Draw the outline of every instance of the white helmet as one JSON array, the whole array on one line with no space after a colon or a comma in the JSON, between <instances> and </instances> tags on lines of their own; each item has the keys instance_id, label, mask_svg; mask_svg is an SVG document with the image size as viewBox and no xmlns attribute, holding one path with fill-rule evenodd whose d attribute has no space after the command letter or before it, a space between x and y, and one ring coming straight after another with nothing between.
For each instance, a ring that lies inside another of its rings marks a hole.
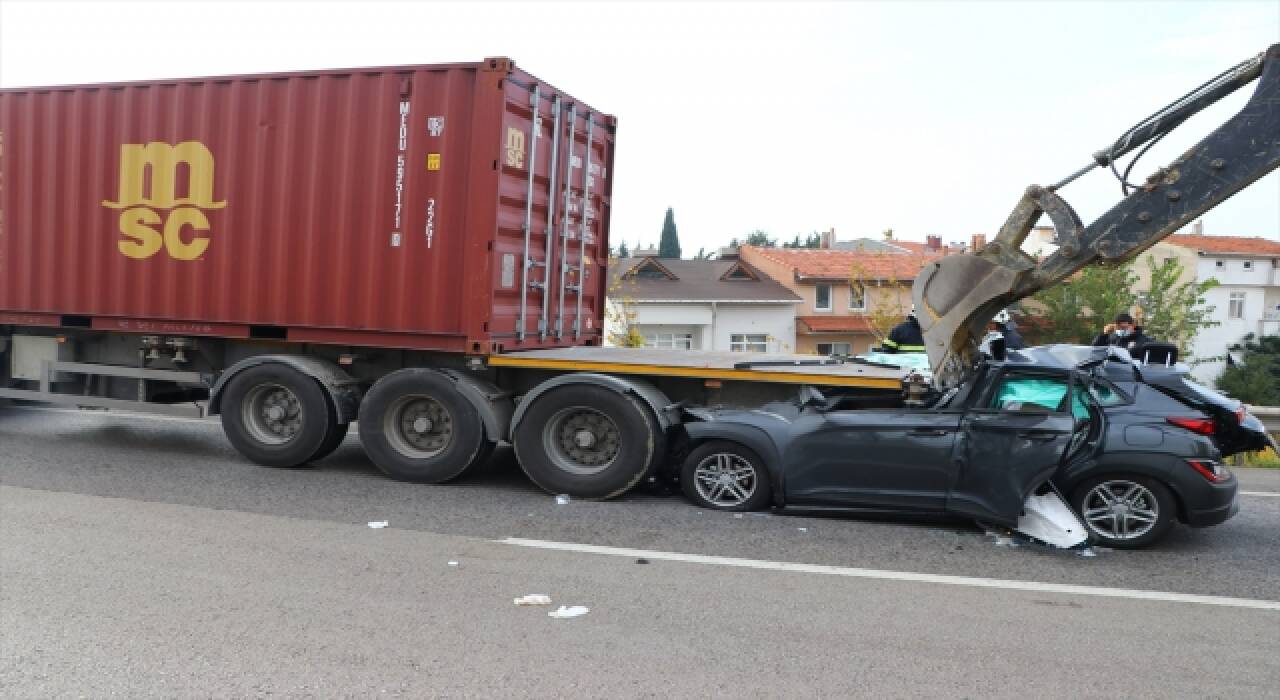
<instances>
[{"instance_id":1,"label":"white helmet","mask_svg":"<svg viewBox=\"0 0 1280 700\"><path fill-rule=\"evenodd\" d=\"M1007 310L1002 309L994 316L993 321L998 324L1004 325L1010 322L1010 315Z\"/></svg>"}]
</instances>

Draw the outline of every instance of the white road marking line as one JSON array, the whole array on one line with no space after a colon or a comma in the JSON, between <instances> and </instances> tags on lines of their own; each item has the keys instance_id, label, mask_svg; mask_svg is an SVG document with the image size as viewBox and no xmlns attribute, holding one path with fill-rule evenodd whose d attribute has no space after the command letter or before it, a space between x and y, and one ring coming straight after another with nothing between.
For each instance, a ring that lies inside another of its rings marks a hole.
<instances>
[{"instance_id":1,"label":"white road marking line","mask_svg":"<svg viewBox=\"0 0 1280 700\"><path fill-rule=\"evenodd\" d=\"M1280 497L1280 492L1256 491L1242 491L1237 492L1241 495L1255 496L1272 497Z\"/></svg>"},{"instance_id":2,"label":"white road marking line","mask_svg":"<svg viewBox=\"0 0 1280 700\"><path fill-rule=\"evenodd\" d=\"M654 560L660 560L764 570L831 575L856 578L863 578L1050 593L1198 604L1280 611L1280 601L1260 600L1168 592L973 577L820 565L667 552L517 538L494 540L499 543L522 547Z\"/></svg>"}]
</instances>

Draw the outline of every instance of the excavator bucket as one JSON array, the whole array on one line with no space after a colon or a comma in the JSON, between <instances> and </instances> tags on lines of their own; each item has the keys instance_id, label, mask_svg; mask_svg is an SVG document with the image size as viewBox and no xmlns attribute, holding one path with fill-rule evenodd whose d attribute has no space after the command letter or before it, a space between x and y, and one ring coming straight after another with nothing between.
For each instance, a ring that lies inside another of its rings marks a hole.
<instances>
[{"instance_id":1,"label":"excavator bucket","mask_svg":"<svg viewBox=\"0 0 1280 700\"><path fill-rule=\"evenodd\" d=\"M988 320L1004 305L1000 300L1009 296L1016 284L1016 272L984 258L964 255L943 258L929 265L922 271L913 288L913 300L925 343L936 387L946 389L962 381L968 369L976 365L978 348L977 339L982 337Z\"/></svg>"}]
</instances>

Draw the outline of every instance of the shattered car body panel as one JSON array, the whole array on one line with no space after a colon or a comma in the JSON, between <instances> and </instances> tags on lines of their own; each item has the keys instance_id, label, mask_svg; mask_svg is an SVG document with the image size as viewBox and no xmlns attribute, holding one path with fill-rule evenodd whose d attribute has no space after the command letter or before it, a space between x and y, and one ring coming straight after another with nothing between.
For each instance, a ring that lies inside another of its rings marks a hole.
<instances>
[{"instance_id":1,"label":"shattered car body panel","mask_svg":"<svg viewBox=\"0 0 1280 700\"><path fill-rule=\"evenodd\" d=\"M1023 513L1014 528L1018 532L1055 547L1066 548L1076 547L1088 541L1087 529L1077 516L1056 492L1050 491L1043 494L1029 496L1024 504Z\"/></svg>"}]
</instances>

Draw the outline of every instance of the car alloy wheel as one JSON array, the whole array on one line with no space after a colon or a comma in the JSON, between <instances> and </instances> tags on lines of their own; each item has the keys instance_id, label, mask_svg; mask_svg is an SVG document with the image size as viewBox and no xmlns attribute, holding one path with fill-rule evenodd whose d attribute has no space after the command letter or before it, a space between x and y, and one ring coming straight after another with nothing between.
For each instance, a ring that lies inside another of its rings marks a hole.
<instances>
[{"instance_id":1,"label":"car alloy wheel","mask_svg":"<svg viewBox=\"0 0 1280 700\"><path fill-rule=\"evenodd\" d=\"M700 496L708 502L717 506L730 507L742 505L750 500L756 489L759 477L755 466L740 455L727 452L719 452L705 456L694 469L694 486Z\"/></svg>"},{"instance_id":2,"label":"car alloy wheel","mask_svg":"<svg viewBox=\"0 0 1280 700\"><path fill-rule=\"evenodd\" d=\"M1117 479L1101 482L1088 491L1081 505L1081 515L1092 530L1105 537L1117 540L1128 540L1140 538L1152 530L1160 519L1159 502L1155 496L1146 486L1132 481Z\"/></svg>"}]
</instances>

